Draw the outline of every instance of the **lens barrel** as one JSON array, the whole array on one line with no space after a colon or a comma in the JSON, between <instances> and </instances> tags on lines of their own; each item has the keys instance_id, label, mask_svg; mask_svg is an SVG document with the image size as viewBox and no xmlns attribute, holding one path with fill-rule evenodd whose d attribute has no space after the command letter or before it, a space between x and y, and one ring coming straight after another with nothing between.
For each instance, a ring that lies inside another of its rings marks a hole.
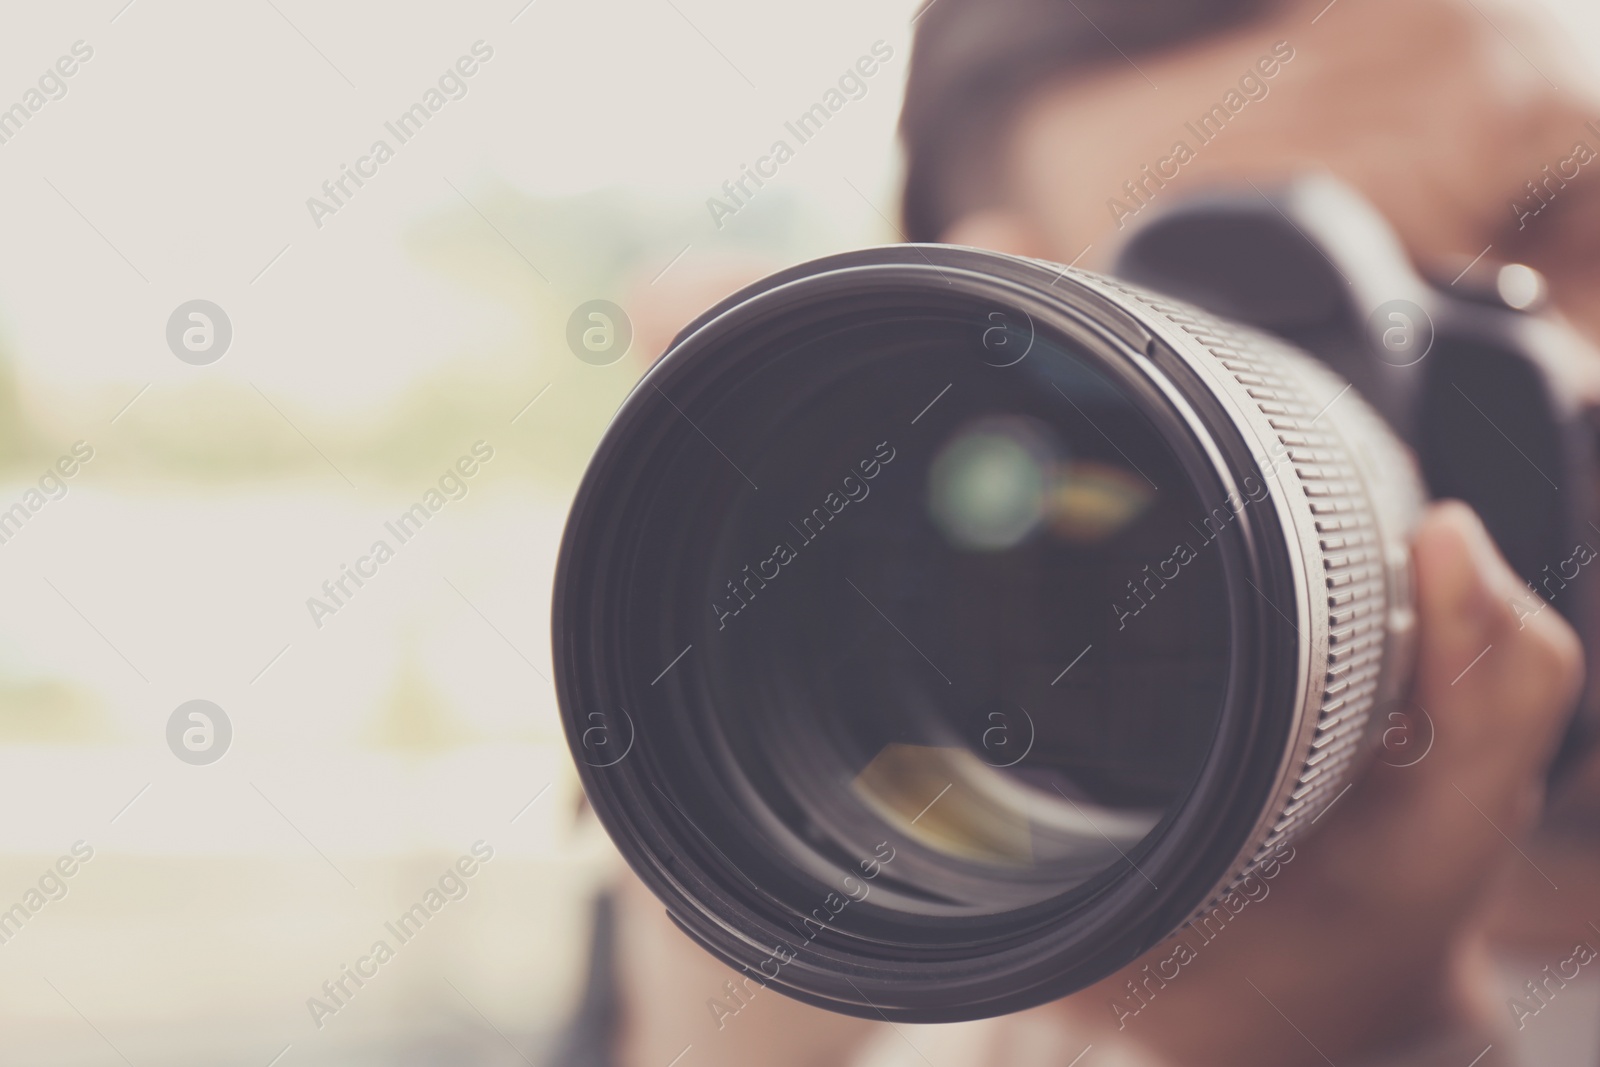
<instances>
[{"instance_id":1,"label":"lens barrel","mask_svg":"<svg viewBox=\"0 0 1600 1067\"><path fill-rule=\"evenodd\" d=\"M560 551L553 607L555 678L563 722L587 797L624 857L688 935L760 986L844 1013L909 1021L955 1021L1013 1012L1071 993L1113 973L1194 920L1228 922L1230 904L1345 787L1408 681L1414 632L1407 540L1424 499L1408 452L1350 387L1300 351L1191 307L1089 272L974 249L907 244L831 257L778 274L727 299L689 326L622 405L579 487Z\"/></svg>"}]
</instances>

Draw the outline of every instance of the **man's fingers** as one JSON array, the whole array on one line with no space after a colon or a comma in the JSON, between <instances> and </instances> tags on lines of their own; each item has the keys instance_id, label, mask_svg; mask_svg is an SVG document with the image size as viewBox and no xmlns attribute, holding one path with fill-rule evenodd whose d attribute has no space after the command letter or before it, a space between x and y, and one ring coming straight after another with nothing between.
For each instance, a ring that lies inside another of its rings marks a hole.
<instances>
[{"instance_id":1,"label":"man's fingers","mask_svg":"<svg viewBox=\"0 0 1600 1067\"><path fill-rule=\"evenodd\" d=\"M1321 826L1306 851L1327 861L1321 875L1348 897L1369 896L1369 907L1416 907L1431 920L1447 926L1478 891L1494 861L1534 817L1546 765L1574 697L1582 666L1577 640L1553 607L1538 611L1540 602L1506 565L1473 511L1457 502L1431 506L1414 536L1419 648L1411 697L1432 723L1431 743L1422 759L1405 766L1376 765Z\"/></svg>"},{"instance_id":2,"label":"man's fingers","mask_svg":"<svg viewBox=\"0 0 1600 1067\"><path fill-rule=\"evenodd\" d=\"M1432 507L1414 534L1413 549L1423 649L1422 661L1466 651L1495 628L1495 610L1499 605L1490 582L1501 577L1494 572L1504 567L1475 514L1466 505L1451 501Z\"/></svg>"},{"instance_id":3,"label":"man's fingers","mask_svg":"<svg viewBox=\"0 0 1600 1067\"><path fill-rule=\"evenodd\" d=\"M1470 786L1489 791L1483 800L1501 808L1513 798L1507 791L1538 778L1573 704L1582 674L1582 650L1570 627L1508 568L1475 514L1461 503L1447 502L1430 509L1414 540L1420 636L1415 695L1434 720L1437 750L1433 774L1449 774L1455 788L1465 791Z\"/></svg>"}]
</instances>

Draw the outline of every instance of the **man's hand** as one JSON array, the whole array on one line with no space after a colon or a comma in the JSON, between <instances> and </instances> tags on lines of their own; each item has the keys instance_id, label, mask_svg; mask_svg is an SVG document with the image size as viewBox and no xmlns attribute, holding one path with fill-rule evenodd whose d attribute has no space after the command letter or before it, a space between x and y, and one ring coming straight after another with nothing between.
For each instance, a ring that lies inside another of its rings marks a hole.
<instances>
[{"instance_id":1,"label":"man's hand","mask_svg":"<svg viewBox=\"0 0 1600 1067\"><path fill-rule=\"evenodd\" d=\"M1409 767L1375 764L1322 816L1260 902L1251 904L1124 1023L1121 1033L1164 1059L1186 1065L1340 1063L1453 1029L1498 1027L1512 1022L1503 1005L1487 1001L1478 948L1483 897L1504 864L1529 864L1514 843L1532 824L1541 806L1544 771L1582 677L1579 641L1555 611L1526 612L1526 587L1506 566L1472 511L1457 502L1433 506L1418 530L1413 548L1420 616L1420 647L1412 699L1430 716L1435 735L1428 755ZM1168 958L1172 949L1163 945L1123 972L1060 1004L1072 1020L1117 1031L1116 999L1139 1008L1125 987L1147 962Z\"/></svg>"}]
</instances>

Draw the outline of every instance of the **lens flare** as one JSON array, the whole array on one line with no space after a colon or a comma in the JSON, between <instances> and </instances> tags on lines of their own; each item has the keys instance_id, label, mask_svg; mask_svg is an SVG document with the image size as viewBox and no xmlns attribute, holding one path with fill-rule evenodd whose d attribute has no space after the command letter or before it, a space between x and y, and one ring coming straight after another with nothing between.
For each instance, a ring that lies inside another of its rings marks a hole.
<instances>
[{"instance_id":1,"label":"lens flare","mask_svg":"<svg viewBox=\"0 0 1600 1067\"><path fill-rule=\"evenodd\" d=\"M1096 544L1107 540L1137 519L1155 500L1156 492L1142 477L1122 467L1090 461L1064 464L1052 483L1044 506L1051 531L1064 540L1086 544Z\"/></svg>"},{"instance_id":2,"label":"lens flare","mask_svg":"<svg viewBox=\"0 0 1600 1067\"><path fill-rule=\"evenodd\" d=\"M980 422L964 428L937 455L929 472L929 510L936 525L952 544L971 551L998 552L1015 547L1031 534L1043 518L1047 487L1055 465L1056 451L1047 436L1026 419L1008 418Z\"/></svg>"}]
</instances>

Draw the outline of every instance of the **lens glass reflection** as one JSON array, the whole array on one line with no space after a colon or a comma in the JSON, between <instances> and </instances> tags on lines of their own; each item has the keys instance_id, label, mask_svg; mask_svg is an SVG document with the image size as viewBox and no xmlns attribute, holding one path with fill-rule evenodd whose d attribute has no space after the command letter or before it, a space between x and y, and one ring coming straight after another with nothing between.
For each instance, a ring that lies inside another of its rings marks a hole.
<instances>
[{"instance_id":1,"label":"lens glass reflection","mask_svg":"<svg viewBox=\"0 0 1600 1067\"><path fill-rule=\"evenodd\" d=\"M656 690L692 710L714 774L737 780L741 803L717 815L808 855L795 863L847 868L885 839L898 849L892 872L903 892L938 907L991 911L1027 905L1135 866L1151 836L1190 788L1216 728L1227 672L1228 620L1218 537L1225 523L1208 515L1172 448L1105 370L1071 341L1046 339L1015 315L1006 322L1005 359L995 359L994 323L977 308L894 313L882 307L761 337L747 372L683 414L694 423L668 458L652 518L673 548L670 577L639 569L638 610L668 604L654 648L695 647ZM726 835L719 844L735 862L749 841Z\"/></svg>"}]
</instances>

